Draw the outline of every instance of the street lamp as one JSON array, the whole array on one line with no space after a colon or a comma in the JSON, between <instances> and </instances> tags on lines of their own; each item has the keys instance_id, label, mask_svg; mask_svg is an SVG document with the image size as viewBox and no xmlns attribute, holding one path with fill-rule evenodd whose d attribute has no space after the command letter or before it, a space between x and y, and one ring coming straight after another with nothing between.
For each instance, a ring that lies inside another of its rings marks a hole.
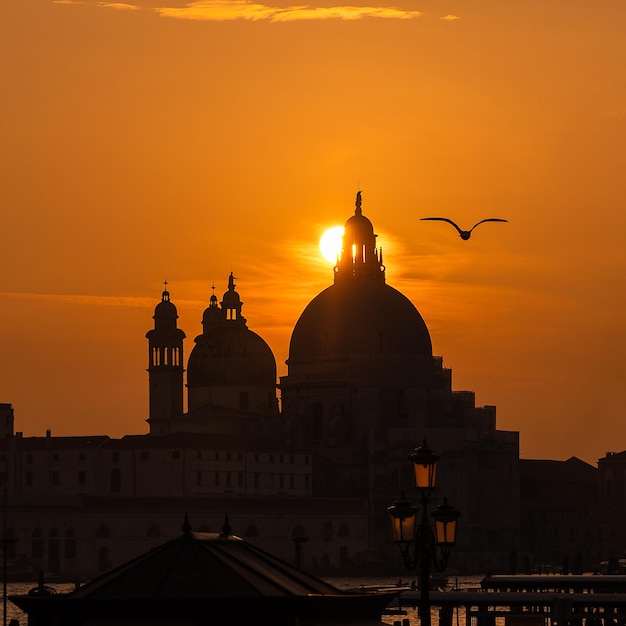
<instances>
[{"instance_id":1,"label":"street lamp","mask_svg":"<svg viewBox=\"0 0 626 626\"><path fill-rule=\"evenodd\" d=\"M417 521L418 509L402 496L388 508L392 521L394 543L398 544L404 564L410 570L419 569L420 600L419 605L421 626L430 626L431 622L429 593L431 568L442 572L446 567L449 559L451 548L455 545L457 521L460 515L445 499L431 515L434 521L434 532L428 517L428 505L431 494L435 486L437 463L440 457L432 451L425 440L423 444L417 448L409 457L412 462L415 476L415 484L421 495L421 519L418 526Z\"/></svg>"}]
</instances>

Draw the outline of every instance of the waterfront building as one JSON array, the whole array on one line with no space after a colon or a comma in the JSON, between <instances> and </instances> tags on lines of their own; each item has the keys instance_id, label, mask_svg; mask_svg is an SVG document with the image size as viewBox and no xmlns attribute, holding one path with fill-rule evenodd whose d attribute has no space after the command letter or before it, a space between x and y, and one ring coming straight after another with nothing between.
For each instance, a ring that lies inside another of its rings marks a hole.
<instances>
[{"instance_id":1,"label":"waterfront building","mask_svg":"<svg viewBox=\"0 0 626 626\"><path fill-rule=\"evenodd\" d=\"M521 474L522 547L525 553L533 556L533 562L518 561L517 566L520 572L529 573L533 570L541 570L547 573L566 571L577 573L594 570L605 556L606 547L598 515L598 469L576 457L572 457L564 461L536 459L524 459L520 460Z\"/></svg>"},{"instance_id":2,"label":"waterfront building","mask_svg":"<svg viewBox=\"0 0 626 626\"><path fill-rule=\"evenodd\" d=\"M248 326L232 272L220 303L213 291L185 368L184 331L178 327L178 312L167 288L154 309L154 327L148 331L149 434L112 439L105 435L78 437L24 437L15 432L11 405L0 405L0 453L6 462L4 476L10 507L8 526L16 540L13 553L52 571L79 573L81 563L88 572L101 571L142 550L154 539L174 536L182 507L196 510L198 523L210 525L237 510L232 528L285 558L302 560L303 566L347 569L370 563L381 569L399 565L385 509L403 490L409 497L414 491L408 454L425 439L441 454L439 487L432 502L446 496L462 513L458 548L454 553L454 567L475 571L505 568L519 545L519 434L497 429L495 406L476 407L474 392L452 390L452 373L434 353L427 325L412 301L386 282L382 253L371 221L363 214L360 191L353 214L346 222L343 249L333 273L333 284L312 299L300 316L291 336L287 374L279 380L282 410L278 408L276 362L269 345ZM65 538L82 554L61 547Z\"/></svg>"},{"instance_id":3,"label":"waterfront building","mask_svg":"<svg viewBox=\"0 0 626 626\"><path fill-rule=\"evenodd\" d=\"M456 565L477 571L505 566L512 551L519 549L519 433L497 430L495 406L477 407L472 391L452 391L452 371L444 366L441 356L434 356L428 327L417 308L405 295L386 283L386 270L372 222L363 213L361 192L357 193L354 213L345 224L342 250L334 271L334 283L313 298L297 321L290 340L287 375L280 379L283 417L289 442L312 449L314 461L314 494L329 496L358 495L368 499L370 515L370 548L383 551L385 558L391 558L395 547L391 545L386 507L403 491L410 496L414 486L408 455L424 439L441 454L438 497L446 496L462 513L458 546L453 553Z\"/></svg>"}]
</instances>

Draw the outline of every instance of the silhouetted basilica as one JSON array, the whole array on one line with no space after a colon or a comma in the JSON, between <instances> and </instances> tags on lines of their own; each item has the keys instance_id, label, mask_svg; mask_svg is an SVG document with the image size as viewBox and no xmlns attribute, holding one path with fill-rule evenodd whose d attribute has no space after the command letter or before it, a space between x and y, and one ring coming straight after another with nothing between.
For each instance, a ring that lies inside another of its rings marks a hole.
<instances>
[{"instance_id":1,"label":"silhouetted basilica","mask_svg":"<svg viewBox=\"0 0 626 626\"><path fill-rule=\"evenodd\" d=\"M150 346L150 433L198 432L225 435L274 436L292 448L310 451L312 458L312 496L364 498L368 500L370 549L382 546L389 531L385 508L399 492L412 493L412 472L407 456L425 437L441 454L442 490L463 513L462 533L466 552L465 559L478 565L485 553L507 555L517 547L519 527L519 433L496 430L495 407L476 407L473 392L451 390L451 371L443 367L442 358L433 356L429 330L415 306L399 291L386 284L385 269L371 221L363 215L359 191L355 211L345 224L342 253L334 270L334 283L315 297L304 310L293 330L287 363L288 374L280 379L282 414L278 414L276 392L276 363L268 345L247 327L232 272L220 305L214 293L202 318L203 333L197 337L187 365L188 413L183 413L183 333L176 325L177 312L166 290L155 310L155 328L147 334Z\"/></svg>"},{"instance_id":2,"label":"silhouetted basilica","mask_svg":"<svg viewBox=\"0 0 626 626\"><path fill-rule=\"evenodd\" d=\"M334 271L334 283L313 298L301 315L291 335L287 373L277 386L275 357L266 342L248 327L232 272L220 303L214 292L202 317L202 332L195 339L186 366L187 412L184 411L185 376L184 331L177 326L177 310L166 289L154 312L154 328L147 333L149 356L149 434L121 437L25 437L13 432L12 410L5 404L3 455L9 464L5 476L14 508L10 523L15 538L14 555L51 571L75 573L101 571L179 532L181 511L187 510L196 528L218 530L227 512L234 532L307 567L356 569L367 564L388 570L399 561L391 540L386 508L402 492L412 497L414 489L408 454L425 439L441 456L436 499L444 496L462 512L458 549L453 553L456 567L476 572L507 567L511 553L519 548L519 433L497 430L495 406L476 407L473 391L452 391L451 371L434 355L427 325L412 302L386 282L382 255L371 221L363 215L359 191L354 214L346 221L343 248Z\"/></svg>"}]
</instances>

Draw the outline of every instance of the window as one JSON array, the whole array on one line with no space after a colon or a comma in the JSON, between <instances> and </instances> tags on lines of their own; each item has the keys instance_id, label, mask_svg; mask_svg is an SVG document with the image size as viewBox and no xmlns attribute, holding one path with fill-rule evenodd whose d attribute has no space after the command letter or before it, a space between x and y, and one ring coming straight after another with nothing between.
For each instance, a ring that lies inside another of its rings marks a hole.
<instances>
[{"instance_id":1,"label":"window","mask_svg":"<svg viewBox=\"0 0 626 626\"><path fill-rule=\"evenodd\" d=\"M79 453L79 461L84 461L85 459L85 454L83 453Z\"/></svg>"},{"instance_id":2,"label":"window","mask_svg":"<svg viewBox=\"0 0 626 626\"><path fill-rule=\"evenodd\" d=\"M196 458L198 459L202 459L202 451L200 450L198 450L196 454Z\"/></svg>"},{"instance_id":3,"label":"window","mask_svg":"<svg viewBox=\"0 0 626 626\"><path fill-rule=\"evenodd\" d=\"M220 485L220 474L219 472L215 472L215 485L216 487Z\"/></svg>"},{"instance_id":4,"label":"window","mask_svg":"<svg viewBox=\"0 0 626 626\"><path fill-rule=\"evenodd\" d=\"M110 476L110 484L111 492L117 493L121 491L121 473L119 468L112 468Z\"/></svg>"},{"instance_id":5,"label":"window","mask_svg":"<svg viewBox=\"0 0 626 626\"><path fill-rule=\"evenodd\" d=\"M31 555L33 559L38 560L43 559L43 540L42 533L41 529L37 528L33 530L31 537Z\"/></svg>"},{"instance_id":6,"label":"window","mask_svg":"<svg viewBox=\"0 0 626 626\"><path fill-rule=\"evenodd\" d=\"M59 472L57 471L52 471L51 474L51 485L54 486L58 486L59 484Z\"/></svg>"},{"instance_id":7,"label":"window","mask_svg":"<svg viewBox=\"0 0 626 626\"><path fill-rule=\"evenodd\" d=\"M197 471L196 476L196 484L197 486L201 486L202 484L202 471Z\"/></svg>"},{"instance_id":8,"label":"window","mask_svg":"<svg viewBox=\"0 0 626 626\"><path fill-rule=\"evenodd\" d=\"M58 462L59 460L59 455L57 453L53 453L52 456L52 461L54 462Z\"/></svg>"},{"instance_id":9,"label":"window","mask_svg":"<svg viewBox=\"0 0 626 626\"><path fill-rule=\"evenodd\" d=\"M181 456L181 454L180 450L176 450L172 451L172 459L175 460L180 460Z\"/></svg>"},{"instance_id":10,"label":"window","mask_svg":"<svg viewBox=\"0 0 626 626\"><path fill-rule=\"evenodd\" d=\"M85 486L86 484L86 472L84 471L79 471L78 474L78 485L81 486Z\"/></svg>"},{"instance_id":11,"label":"window","mask_svg":"<svg viewBox=\"0 0 626 626\"><path fill-rule=\"evenodd\" d=\"M140 452L140 460L148 460L149 458L149 453L147 450L143 450L141 451Z\"/></svg>"},{"instance_id":12,"label":"window","mask_svg":"<svg viewBox=\"0 0 626 626\"><path fill-rule=\"evenodd\" d=\"M243 474L239 473L238 476L238 485L236 485L240 488L243 487Z\"/></svg>"},{"instance_id":13,"label":"window","mask_svg":"<svg viewBox=\"0 0 626 626\"><path fill-rule=\"evenodd\" d=\"M9 559L14 559L16 556L16 545L17 541L13 529L7 528L5 532L5 539L7 540L5 546L6 554Z\"/></svg>"},{"instance_id":14,"label":"window","mask_svg":"<svg viewBox=\"0 0 626 626\"><path fill-rule=\"evenodd\" d=\"M254 474L254 487L257 488L259 487L259 474L257 473L258 474Z\"/></svg>"},{"instance_id":15,"label":"window","mask_svg":"<svg viewBox=\"0 0 626 626\"><path fill-rule=\"evenodd\" d=\"M332 537L332 521L325 521L323 527L323 534L324 540L330 540Z\"/></svg>"},{"instance_id":16,"label":"window","mask_svg":"<svg viewBox=\"0 0 626 626\"><path fill-rule=\"evenodd\" d=\"M258 537L259 535L258 528L254 525L250 525L246 528L245 535L247 537Z\"/></svg>"},{"instance_id":17,"label":"window","mask_svg":"<svg viewBox=\"0 0 626 626\"><path fill-rule=\"evenodd\" d=\"M33 484L33 472L31 471L26 471L25 474L25 482L26 486L32 486Z\"/></svg>"},{"instance_id":18,"label":"window","mask_svg":"<svg viewBox=\"0 0 626 626\"><path fill-rule=\"evenodd\" d=\"M110 536L110 532L107 526L105 525L100 525L102 526L98 527L95 534L96 538L102 539L109 538Z\"/></svg>"},{"instance_id":19,"label":"window","mask_svg":"<svg viewBox=\"0 0 626 626\"><path fill-rule=\"evenodd\" d=\"M113 451L112 454L112 461L117 462L119 461L119 451Z\"/></svg>"},{"instance_id":20,"label":"window","mask_svg":"<svg viewBox=\"0 0 626 626\"><path fill-rule=\"evenodd\" d=\"M240 391L242 392L239 392L239 408L243 410L248 410L249 408L249 392L244 391Z\"/></svg>"},{"instance_id":21,"label":"window","mask_svg":"<svg viewBox=\"0 0 626 626\"><path fill-rule=\"evenodd\" d=\"M75 533L74 529L69 529L65 532L64 543L64 553L65 559L71 560L76 558L76 540Z\"/></svg>"},{"instance_id":22,"label":"window","mask_svg":"<svg viewBox=\"0 0 626 626\"><path fill-rule=\"evenodd\" d=\"M26 456L26 463L28 464L32 464L33 460L33 456L31 453L27 453Z\"/></svg>"},{"instance_id":23,"label":"window","mask_svg":"<svg viewBox=\"0 0 626 626\"><path fill-rule=\"evenodd\" d=\"M324 405L320 402L314 402L311 406L311 434L314 439L321 439L323 432L324 410Z\"/></svg>"},{"instance_id":24,"label":"window","mask_svg":"<svg viewBox=\"0 0 626 626\"><path fill-rule=\"evenodd\" d=\"M226 460L229 461L231 460L231 453L229 452L227 452L226 456Z\"/></svg>"}]
</instances>

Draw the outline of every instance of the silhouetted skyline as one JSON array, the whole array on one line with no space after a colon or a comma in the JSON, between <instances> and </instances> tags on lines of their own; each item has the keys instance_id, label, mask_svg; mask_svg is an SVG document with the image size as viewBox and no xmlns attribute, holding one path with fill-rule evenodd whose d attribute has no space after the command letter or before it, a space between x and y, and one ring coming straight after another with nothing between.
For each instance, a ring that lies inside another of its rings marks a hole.
<instances>
[{"instance_id":1,"label":"silhouetted skyline","mask_svg":"<svg viewBox=\"0 0 626 626\"><path fill-rule=\"evenodd\" d=\"M478 404L496 404L500 428L520 431L522 457L566 458L575 455L593 462L626 438L622 404L625 300L622 275L625 263L622 158L626 129L623 24L626 6L615 0L596 8L581 2L562 6L448 2L400 3L397 8L379 7L296 10L249 3L224 4L224 13L192 3L135 1L116 3L5 0L0 7L0 43L8 92L0 107L3 142L0 172L3 208L3 263L0 318L0 401L12 403L24 434L146 433L147 381L144 335L165 278L178 308L180 327L193 338L212 291L232 270L246 295L246 318L271 347L282 375L292 326L313 294L333 281L332 266L322 259L316 246L323 230L342 223L359 187L389 267L387 282L405 293L426 318L435 351L454 372L454 388L476 390ZM467 225L493 214L510 220L506 227L485 228L467 242L418 218L447 214Z\"/></svg>"}]
</instances>

